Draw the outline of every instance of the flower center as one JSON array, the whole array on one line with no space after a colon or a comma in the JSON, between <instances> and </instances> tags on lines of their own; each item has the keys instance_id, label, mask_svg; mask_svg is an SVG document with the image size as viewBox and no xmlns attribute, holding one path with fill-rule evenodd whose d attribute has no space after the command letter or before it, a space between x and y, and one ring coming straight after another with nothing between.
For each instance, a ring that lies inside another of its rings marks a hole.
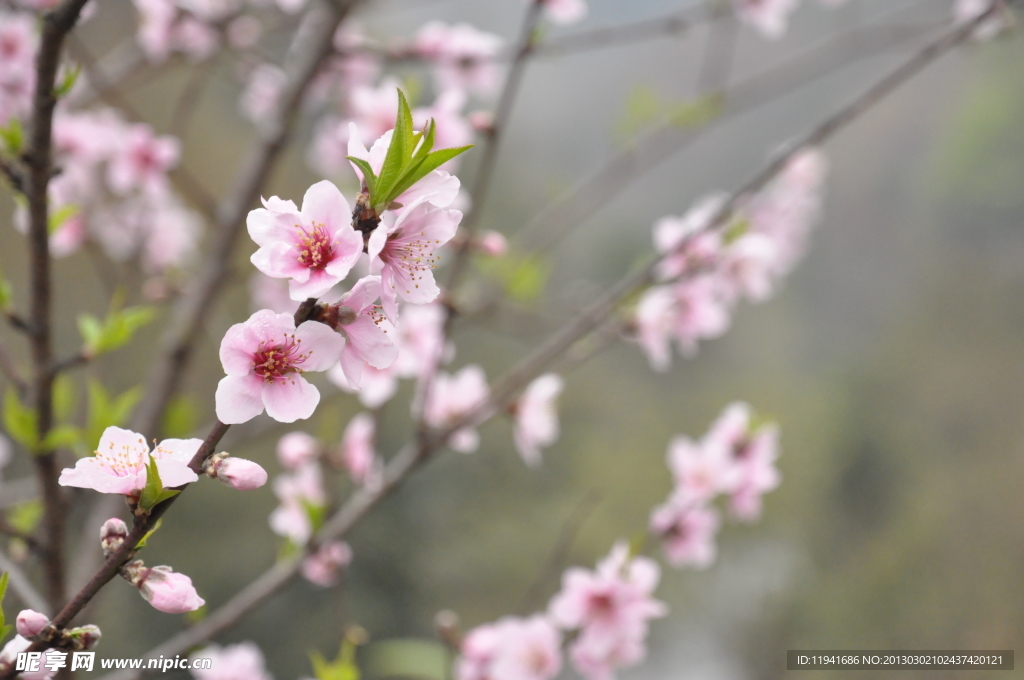
<instances>
[{"instance_id":1,"label":"flower center","mask_svg":"<svg viewBox=\"0 0 1024 680\"><path fill-rule=\"evenodd\" d=\"M148 447L144 439L140 437L137 445L121 444L110 443L106 450L96 450L94 459L115 476L122 477L134 475L144 469L147 463Z\"/></svg>"},{"instance_id":2,"label":"flower center","mask_svg":"<svg viewBox=\"0 0 1024 680\"><path fill-rule=\"evenodd\" d=\"M261 342L253 356L253 371L267 383L272 383L282 381L290 374L303 372L299 365L309 358L310 353L302 353L300 349L301 341L293 335L286 335L283 343L270 345L267 341Z\"/></svg>"},{"instance_id":3,"label":"flower center","mask_svg":"<svg viewBox=\"0 0 1024 680\"><path fill-rule=\"evenodd\" d=\"M296 247L300 264L310 269L322 270L330 263L334 255L334 248L331 237L324 224L314 222L312 230L308 230L300 225L296 225L298 236Z\"/></svg>"},{"instance_id":4,"label":"flower center","mask_svg":"<svg viewBox=\"0 0 1024 680\"><path fill-rule=\"evenodd\" d=\"M419 287L417 281L423 278L424 274L436 268L440 258L434 254L434 250L442 244L440 240L426 240L421 232L419 240L400 234L390 236L382 252L382 258L408 272L410 279L415 287Z\"/></svg>"}]
</instances>

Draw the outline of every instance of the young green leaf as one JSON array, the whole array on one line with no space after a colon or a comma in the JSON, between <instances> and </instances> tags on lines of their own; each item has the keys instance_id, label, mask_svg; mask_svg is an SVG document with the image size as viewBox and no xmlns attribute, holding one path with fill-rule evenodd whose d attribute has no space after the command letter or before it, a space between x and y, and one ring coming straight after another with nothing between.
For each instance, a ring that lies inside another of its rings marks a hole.
<instances>
[{"instance_id":1,"label":"young green leaf","mask_svg":"<svg viewBox=\"0 0 1024 680\"><path fill-rule=\"evenodd\" d=\"M38 499L34 499L17 505L8 512L7 519L8 523L17 531L23 534L33 534L43 516L44 508L42 501Z\"/></svg>"},{"instance_id":2,"label":"young green leaf","mask_svg":"<svg viewBox=\"0 0 1024 680\"><path fill-rule=\"evenodd\" d=\"M33 409L22 404L13 388L8 388L5 396L4 407L4 426L10 436L16 441L32 451L38 449L38 438L37 415Z\"/></svg>"},{"instance_id":3,"label":"young green leaf","mask_svg":"<svg viewBox=\"0 0 1024 680\"><path fill-rule=\"evenodd\" d=\"M91 379L87 385L88 401L88 410L87 425L83 438L83 443L87 453L92 451L107 428L113 426L123 426L127 420L132 410L142 395L142 391L140 387L133 388L112 399L99 380Z\"/></svg>"},{"instance_id":4,"label":"young green leaf","mask_svg":"<svg viewBox=\"0 0 1024 680\"><path fill-rule=\"evenodd\" d=\"M24 132L20 121L17 116L12 116L6 126L0 128L0 139L3 143L3 151L12 156L19 156L22 152L24 140Z\"/></svg>"},{"instance_id":5,"label":"young green leaf","mask_svg":"<svg viewBox=\"0 0 1024 680\"><path fill-rule=\"evenodd\" d=\"M447 149L430 152L423 161L409 171L400 181L393 190L391 200L395 199L431 172L461 154L470 149L473 145Z\"/></svg>"},{"instance_id":6,"label":"young green leaf","mask_svg":"<svg viewBox=\"0 0 1024 680\"><path fill-rule=\"evenodd\" d=\"M58 208L50 213L48 219L48 233L52 234L57 231L69 220L79 214L80 210L78 206L74 204L67 204Z\"/></svg>"},{"instance_id":7,"label":"young green leaf","mask_svg":"<svg viewBox=\"0 0 1024 680\"><path fill-rule=\"evenodd\" d=\"M136 551L145 547L149 539L161 528L162 524L162 518L158 519L156 523L151 530L148 531L136 545Z\"/></svg>"},{"instance_id":8,"label":"young green leaf","mask_svg":"<svg viewBox=\"0 0 1024 680\"><path fill-rule=\"evenodd\" d=\"M69 375L65 373L60 375L54 380L53 387L53 403L54 413L57 419L63 421L68 420L72 415L75 409L76 401L75 386L73 378Z\"/></svg>"},{"instance_id":9,"label":"young green leaf","mask_svg":"<svg viewBox=\"0 0 1024 680\"><path fill-rule=\"evenodd\" d=\"M6 280L0 277L0 310L8 310L11 304L12 290L10 283Z\"/></svg>"},{"instance_id":10,"label":"young green leaf","mask_svg":"<svg viewBox=\"0 0 1024 680\"><path fill-rule=\"evenodd\" d=\"M53 450L63 448L72 448L76 446L80 443L82 434L80 430L72 425L65 424L54 427L48 432L43 442L43 448L47 450Z\"/></svg>"},{"instance_id":11,"label":"young green leaf","mask_svg":"<svg viewBox=\"0 0 1024 680\"><path fill-rule=\"evenodd\" d=\"M132 338L137 330L147 324L155 318L155 309L148 306L135 306L111 312L103 322L90 315L81 315L78 320L79 330L84 342L86 352L92 356L112 351L128 343Z\"/></svg>"},{"instance_id":12,"label":"young green leaf","mask_svg":"<svg viewBox=\"0 0 1024 680\"><path fill-rule=\"evenodd\" d=\"M363 181L366 185L371 197L375 196L377 179L372 169L372 166L365 160L350 156L347 156L346 159L355 164L361 171L363 175Z\"/></svg>"},{"instance_id":13,"label":"young green leaf","mask_svg":"<svg viewBox=\"0 0 1024 680\"><path fill-rule=\"evenodd\" d=\"M147 478L146 483L139 500L139 505L142 509L147 511L151 510L160 503L179 494L179 490L170 490L164 489L155 458L150 457L147 467Z\"/></svg>"},{"instance_id":14,"label":"young green leaf","mask_svg":"<svg viewBox=\"0 0 1024 680\"><path fill-rule=\"evenodd\" d=\"M77 64L64 72L60 82L56 87L54 91L54 96L59 99L70 93L74 87L81 72L81 66Z\"/></svg>"},{"instance_id":15,"label":"young green leaf","mask_svg":"<svg viewBox=\"0 0 1024 680\"><path fill-rule=\"evenodd\" d=\"M389 205L393 196L392 188L399 179L411 155L411 149L407 149L411 141L411 128L397 122L377 180L375 190L371 198L374 207ZM403 106L408 113L408 106L404 96L399 89L399 104L398 121L402 121L403 113Z\"/></svg>"}]
</instances>

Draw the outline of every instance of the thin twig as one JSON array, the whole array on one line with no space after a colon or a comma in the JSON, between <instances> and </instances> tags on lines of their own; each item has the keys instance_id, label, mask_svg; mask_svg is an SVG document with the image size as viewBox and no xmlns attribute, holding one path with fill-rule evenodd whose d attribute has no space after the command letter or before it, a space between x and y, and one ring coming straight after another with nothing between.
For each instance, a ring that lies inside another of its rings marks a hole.
<instances>
[{"instance_id":1,"label":"thin twig","mask_svg":"<svg viewBox=\"0 0 1024 680\"><path fill-rule=\"evenodd\" d=\"M546 343L522 361L495 384L489 400L444 430L433 432L401 450L386 466L383 484L379 488L358 490L327 523L307 549L319 542L342 538L377 504L393 491L417 468L439 450L456 430L483 421L487 414L497 411L563 352L603 323L622 301L650 279L658 258L653 258L639 271L626 277ZM298 573L302 554L279 562L198 624L178 634L149 652L146 657L173 657L209 639L232 626L251 610L282 587ZM988 18L992 10L973 21L947 33L927 46L847 106L806 135L794 148L819 145L843 129L935 60L967 39L979 23ZM785 155L767 166L738 191L711 222L709 228L718 228L735 206L740 197L763 188L786 167L790 155ZM101 680L135 680L143 675L141 671L123 671L104 676Z\"/></svg>"},{"instance_id":2,"label":"thin twig","mask_svg":"<svg viewBox=\"0 0 1024 680\"><path fill-rule=\"evenodd\" d=\"M24 183L21 171L12 162L0 156L0 174L6 177L13 189L19 193L24 193Z\"/></svg>"},{"instance_id":3,"label":"thin twig","mask_svg":"<svg viewBox=\"0 0 1024 680\"><path fill-rule=\"evenodd\" d=\"M563 570L571 547L585 524L598 506L601 499L601 492L593 490L585 495L565 520L547 559L539 570L531 584L524 593L515 609L520 615L526 615L532 612L543 599L544 588L548 587L553 577Z\"/></svg>"},{"instance_id":4,"label":"thin twig","mask_svg":"<svg viewBox=\"0 0 1024 680\"><path fill-rule=\"evenodd\" d=\"M55 363L52 368L52 372L56 375L66 372L87 364L92 360L92 356L84 352L79 353Z\"/></svg>"},{"instance_id":5,"label":"thin twig","mask_svg":"<svg viewBox=\"0 0 1024 680\"><path fill-rule=\"evenodd\" d=\"M31 334L31 328L29 324L22 316L15 312L10 310L3 310L3 314L7 321L11 326L13 328L25 334Z\"/></svg>"},{"instance_id":6,"label":"thin twig","mask_svg":"<svg viewBox=\"0 0 1024 680\"><path fill-rule=\"evenodd\" d=\"M631 146L624 149L532 217L516 237L532 254L549 250L572 230L600 211L605 205L628 189L633 182L719 125L771 102L856 61L876 56L881 52L915 38L935 26L928 24L907 26L886 26L866 35L862 27L823 42L779 64L742 80L716 96L712 92L705 103L713 113L703 124L695 123L685 126L669 121L648 133Z\"/></svg>"},{"instance_id":7,"label":"thin twig","mask_svg":"<svg viewBox=\"0 0 1024 680\"><path fill-rule=\"evenodd\" d=\"M38 441L44 441L53 421L51 310L52 302L48 218L48 187L52 174L52 134L53 114L57 102L54 90L57 72L65 39L76 23L86 0L67 0L43 15L40 42L35 63L36 86L33 96L29 143L24 159L27 171L24 184L29 220L31 325L32 387ZM55 452L43 450L33 457L44 501L43 525L45 533L44 567L47 595L51 610L55 610L65 599L63 548L65 523L64 501L59 481Z\"/></svg>"},{"instance_id":8,"label":"thin twig","mask_svg":"<svg viewBox=\"0 0 1024 680\"><path fill-rule=\"evenodd\" d=\"M17 563L2 551L0 551L0 572L6 572L9 577L9 585L27 607L47 615L50 611L45 598L35 588L27 576Z\"/></svg>"}]
</instances>

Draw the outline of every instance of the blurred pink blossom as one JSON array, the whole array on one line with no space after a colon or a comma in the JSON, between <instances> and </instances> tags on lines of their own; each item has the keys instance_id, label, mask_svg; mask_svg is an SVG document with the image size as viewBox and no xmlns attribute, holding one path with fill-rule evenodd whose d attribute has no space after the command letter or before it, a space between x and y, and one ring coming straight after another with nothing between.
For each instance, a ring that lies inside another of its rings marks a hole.
<instances>
[{"instance_id":1,"label":"blurred pink blossom","mask_svg":"<svg viewBox=\"0 0 1024 680\"><path fill-rule=\"evenodd\" d=\"M253 642L244 642L223 647L211 645L195 652L192 656L193 659L211 659L210 668L195 668L190 671L195 680L273 680L273 677L266 668L263 654Z\"/></svg>"},{"instance_id":2,"label":"blurred pink blossom","mask_svg":"<svg viewBox=\"0 0 1024 680\"><path fill-rule=\"evenodd\" d=\"M558 374L548 373L537 378L528 386L515 406L514 440L519 453L528 466L535 467L541 463L541 448L552 445L559 438L559 425L557 407L557 400L564 388L564 381Z\"/></svg>"},{"instance_id":3,"label":"blurred pink blossom","mask_svg":"<svg viewBox=\"0 0 1024 680\"><path fill-rule=\"evenodd\" d=\"M431 21L419 29L414 41L414 48L420 56L433 62L435 66L434 74L437 90L442 91L453 89L464 90L478 94L490 95L495 93L500 82L500 69L496 61L504 42L499 36L481 31L467 23L449 25L439 21Z\"/></svg>"},{"instance_id":4,"label":"blurred pink blossom","mask_svg":"<svg viewBox=\"0 0 1024 680\"><path fill-rule=\"evenodd\" d=\"M650 522L652 532L661 537L665 554L669 562L676 567L688 566L700 569L710 566L715 560L717 553L715 538L720 525L720 520L717 512L708 506L692 503L674 494L668 502L653 511Z\"/></svg>"},{"instance_id":5,"label":"blurred pink blossom","mask_svg":"<svg viewBox=\"0 0 1024 680\"><path fill-rule=\"evenodd\" d=\"M349 565L353 558L352 550L346 542L338 541L332 541L322 545L314 552L305 558L301 565L301 574L310 582L321 587L331 587L337 582L340 569Z\"/></svg>"},{"instance_id":6,"label":"blurred pink blossom","mask_svg":"<svg viewBox=\"0 0 1024 680\"><path fill-rule=\"evenodd\" d=\"M457 680L550 680L558 675L562 667L561 634L548 618L542 615L535 615L527 619L507 616L494 623L483 625L468 632L461 645L461 654L456 670Z\"/></svg>"},{"instance_id":7,"label":"blurred pink blossom","mask_svg":"<svg viewBox=\"0 0 1024 680\"><path fill-rule=\"evenodd\" d=\"M432 380L423 413L425 422L432 427L440 429L454 426L463 418L485 403L489 395L489 389L483 369L477 365L468 365L455 374L439 373ZM452 449L464 453L471 453L479 447L479 436L473 423L469 423L454 432L448 442Z\"/></svg>"},{"instance_id":8,"label":"blurred pink blossom","mask_svg":"<svg viewBox=\"0 0 1024 680\"><path fill-rule=\"evenodd\" d=\"M374 448L375 432L375 422L372 415L364 412L353 417L346 428L341 442L340 453L341 462L355 484L373 486L380 478L382 472L381 465Z\"/></svg>"}]
</instances>

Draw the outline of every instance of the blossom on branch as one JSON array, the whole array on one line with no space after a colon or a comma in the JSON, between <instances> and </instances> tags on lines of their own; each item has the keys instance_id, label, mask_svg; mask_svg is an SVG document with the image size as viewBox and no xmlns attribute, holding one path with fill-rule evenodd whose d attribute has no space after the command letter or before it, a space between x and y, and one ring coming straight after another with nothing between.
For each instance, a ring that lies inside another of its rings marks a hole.
<instances>
[{"instance_id":1,"label":"blossom on branch","mask_svg":"<svg viewBox=\"0 0 1024 680\"><path fill-rule=\"evenodd\" d=\"M296 470L319 459L321 448L317 439L305 432L295 431L282 436L279 440L276 449L277 457L282 466L289 470Z\"/></svg>"},{"instance_id":2,"label":"blossom on branch","mask_svg":"<svg viewBox=\"0 0 1024 680\"><path fill-rule=\"evenodd\" d=\"M104 493L119 494L137 498L145 486L147 479L147 465L154 459L164 488L172 488L197 481L198 475L187 466L202 444L200 439L168 439L160 442L152 452L141 434L115 427L108 427L103 434L93 456L79 459L74 468L67 468L62 471L59 480L59 485L91 489Z\"/></svg>"},{"instance_id":3,"label":"blossom on branch","mask_svg":"<svg viewBox=\"0 0 1024 680\"><path fill-rule=\"evenodd\" d=\"M496 62L504 42L499 36L481 31L466 22L450 25L434 20L419 28L414 41L414 49L418 55L433 62L436 87L439 91L460 90L490 96L496 92L500 82L500 70Z\"/></svg>"},{"instance_id":4,"label":"blossom on branch","mask_svg":"<svg viewBox=\"0 0 1024 680\"><path fill-rule=\"evenodd\" d=\"M468 632L460 647L460 657L456 667L456 680L550 680L558 675L562 668L561 633L545 615L535 615L527 619L515 617L505 617L493 623L480 626Z\"/></svg>"},{"instance_id":5,"label":"blossom on branch","mask_svg":"<svg viewBox=\"0 0 1024 680\"><path fill-rule=\"evenodd\" d=\"M16 620L16 628L18 635L28 638L32 638L39 634L49 623L49 618L45 615L30 609L25 609L18 613Z\"/></svg>"},{"instance_id":6,"label":"blossom on branch","mask_svg":"<svg viewBox=\"0 0 1024 680\"><path fill-rule=\"evenodd\" d=\"M666 557L671 565L677 568L687 566L699 569L704 569L711 565L717 556L716 535L720 526L720 520L717 512L707 505L695 504L675 493L665 504L653 510L650 521L651 531L661 538Z\"/></svg>"},{"instance_id":7,"label":"blossom on branch","mask_svg":"<svg viewBox=\"0 0 1024 680\"><path fill-rule=\"evenodd\" d=\"M514 439L519 454L530 467L537 467L541 461L541 448L552 445L559 438L559 425L557 409L557 400L564 388L564 380L556 374L550 373L541 376L530 383L514 407L515 418Z\"/></svg>"},{"instance_id":8,"label":"blossom on branch","mask_svg":"<svg viewBox=\"0 0 1024 680\"><path fill-rule=\"evenodd\" d=\"M226 646L211 645L195 652L192 656L193 659L211 659L210 668L195 668L190 671L195 680L273 680L273 677L266 668L263 654L253 642L243 642Z\"/></svg>"},{"instance_id":9,"label":"blossom on branch","mask_svg":"<svg viewBox=\"0 0 1024 680\"><path fill-rule=\"evenodd\" d=\"M586 0L540 0L544 7L545 13L552 22L561 25L568 25L576 23L585 18L589 10ZM529 0L531 3L535 0Z\"/></svg>"},{"instance_id":10,"label":"blossom on branch","mask_svg":"<svg viewBox=\"0 0 1024 680\"><path fill-rule=\"evenodd\" d=\"M422 202L404 211L396 218L389 214L370 236L367 246L371 272L380 275L382 284L381 297L384 312L393 323L398 321L398 298L414 304L425 304L435 301L441 292L434 280L433 271L439 259L435 252L454 237L462 218L461 211L441 209L428 202Z\"/></svg>"},{"instance_id":11,"label":"blossom on branch","mask_svg":"<svg viewBox=\"0 0 1024 680\"><path fill-rule=\"evenodd\" d=\"M589 680L610 680L617 669L634 665L646 656L645 642L650 620L667 615L667 606L652 596L660 578L660 570L656 562L646 557L632 557L627 543L618 542L607 557L600 561L594 571L574 567L564 572L561 591L551 600L548 611L555 624L566 631L579 631L569 650L575 668Z\"/></svg>"},{"instance_id":12,"label":"blossom on branch","mask_svg":"<svg viewBox=\"0 0 1024 680\"><path fill-rule=\"evenodd\" d=\"M742 21L750 25L768 39L779 39L787 31L789 15L796 10L799 4L799 0L734 0L737 14Z\"/></svg>"},{"instance_id":13,"label":"blossom on branch","mask_svg":"<svg viewBox=\"0 0 1024 680\"><path fill-rule=\"evenodd\" d=\"M326 502L320 465L314 462L303 465L292 474L280 475L273 480L273 489L281 504L270 514L269 523L273 532L302 546L312 535L314 528L310 512L318 510L324 506Z\"/></svg>"},{"instance_id":14,"label":"blossom on branch","mask_svg":"<svg viewBox=\"0 0 1024 680\"><path fill-rule=\"evenodd\" d=\"M468 365L453 375L439 373L433 378L423 411L424 421L430 426L439 429L452 427L485 403L489 395L489 389L483 369L477 365ZM468 424L453 433L448 442L452 449L462 453L471 453L479 447L479 435L473 424Z\"/></svg>"},{"instance_id":15,"label":"blossom on branch","mask_svg":"<svg viewBox=\"0 0 1024 680\"><path fill-rule=\"evenodd\" d=\"M340 358L340 365L348 384L356 388L360 387L363 371L367 365L380 370L390 367L397 359L399 351L393 339L395 335L394 328L385 318L376 302L381 295L381 278L377 276L368 276L361 279L336 303L330 306L328 316L330 325L344 338L344 346Z\"/></svg>"},{"instance_id":16,"label":"blossom on branch","mask_svg":"<svg viewBox=\"0 0 1024 680\"><path fill-rule=\"evenodd\" d=\"M220 381L216 394L216 412L222 423L231 424L247 422L264 411L275 420L288 423L311 417L320 399L319 391L303 377L303 373L325 371L338 361L344 346L344 339L327 326L315 321L304 322L296 328L292 316L263 310L254 314L245 322L233 325L226 333L220 346L220 359L227 376Z\"/></svg>"},{"instance_id":17,"label":"blossom on branch","mask_svg":"<svg viewBox=\"0 0 1024 680\"><path fill-rule=\"evenodd\" d=\"M368 413L361 413L354 416L345 429L340 448L340 462L347 472L354 483L363 486L372 486L380 483L382 473L381 464L375 452L374 443L376 426L373 416Z\"/></svg>"},{"instance_id":18,"label":"blossom on branch","mask_svg":"<svg viewBox=\"0 0 1024 680\"><path fill-rule=\"evenodd\" d=\"M315 585L326 588L335 585L338 579L340 570L350 564L353 558L352 550L346 542L340 541L333 541L321 545L318 549L303 560L300 569L303 577Z\"/></svg>"},{"instance_id":19,"label":"blossom on branch","mask_svg":"<svg viewBox=\"0 0 1024 680\"><path fill-rule=\"evenodd\" d=\"M363 238L352 227L351 208L337 187L327 181L322 181L308 188L300 211L294 203L274 197L264 201L264 208L251 211L246 219L250 236L260 247L251 257L252 264L269 277L289 279L290 297L296 301L321 296L336 284L345 279L363 250Z\"/></svg>"}]
</instances>

